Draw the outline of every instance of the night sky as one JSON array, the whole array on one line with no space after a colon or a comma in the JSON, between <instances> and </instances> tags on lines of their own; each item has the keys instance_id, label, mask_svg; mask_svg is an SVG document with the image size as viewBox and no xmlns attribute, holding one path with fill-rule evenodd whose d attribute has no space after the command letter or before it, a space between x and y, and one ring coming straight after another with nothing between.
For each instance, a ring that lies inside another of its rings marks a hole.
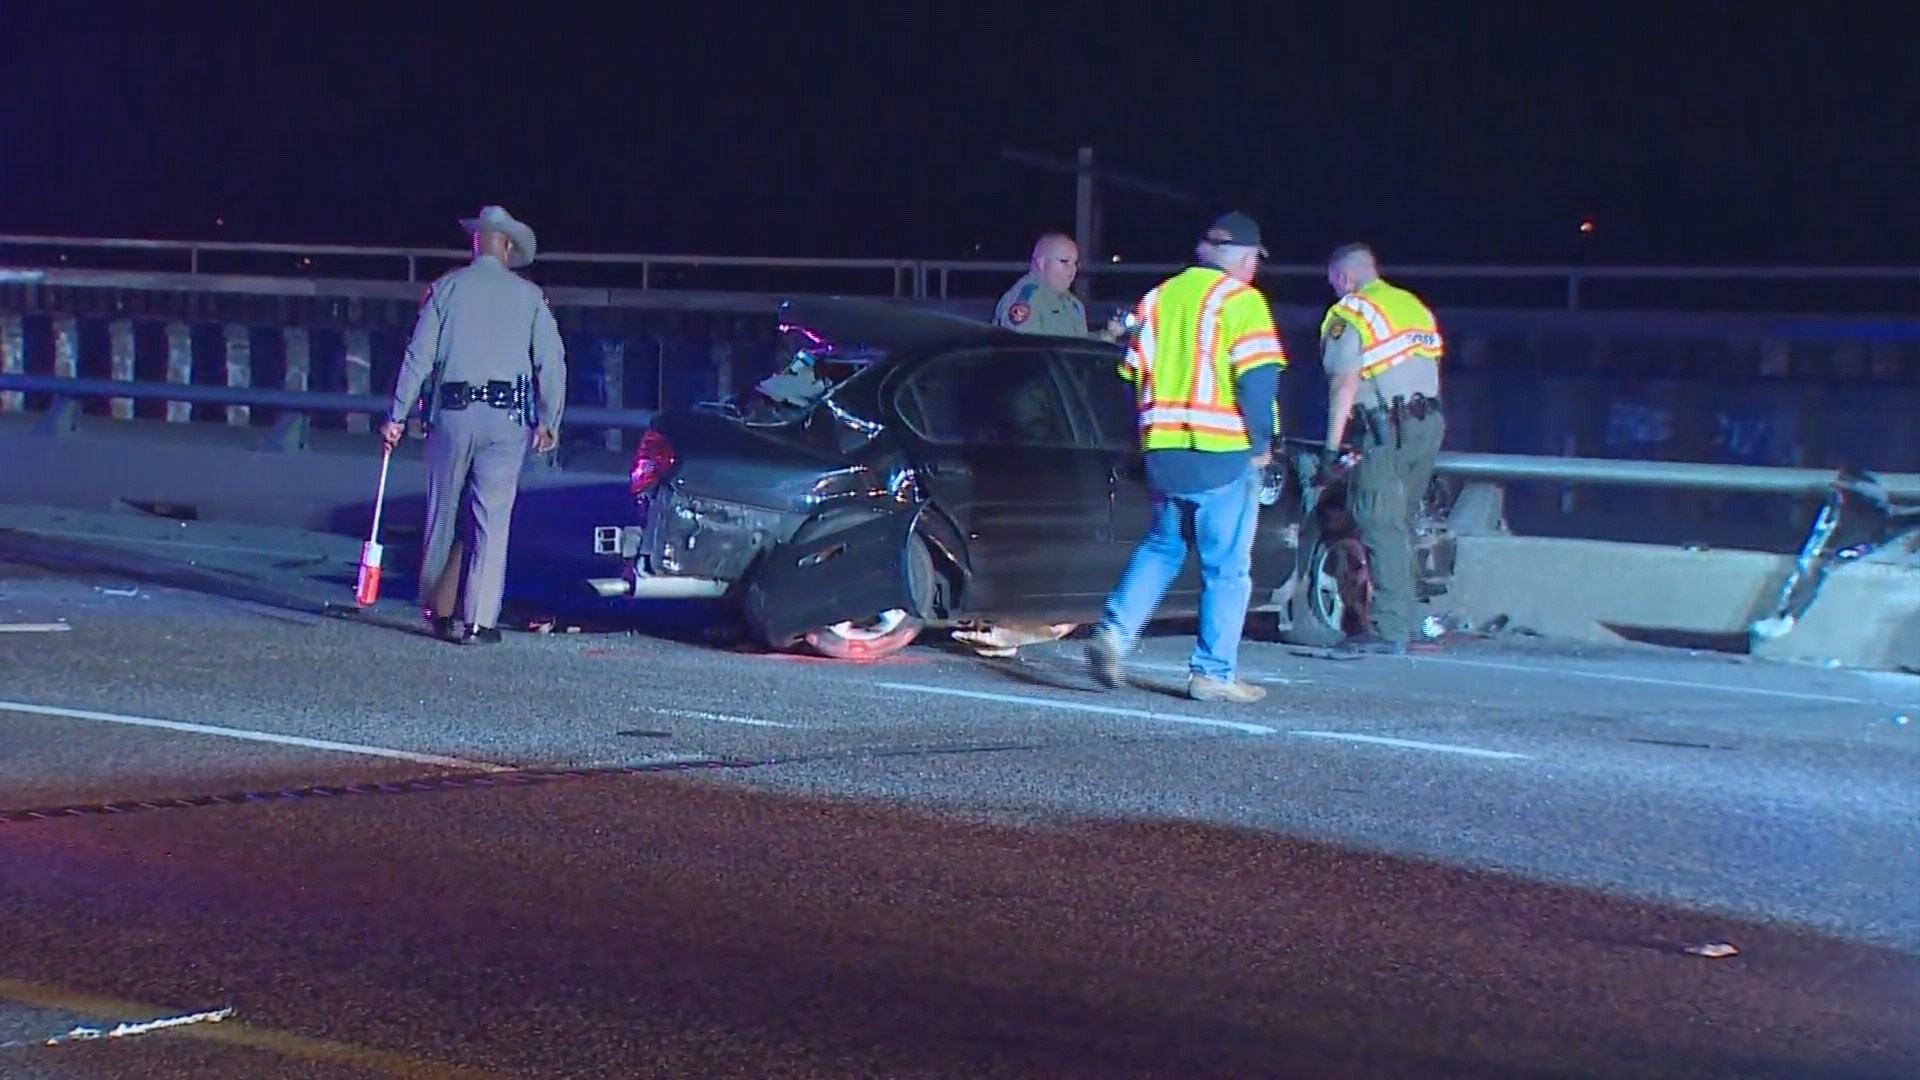
<instances>
[{"instance_id":1,"label":"night sky","mask_svg":"<svg viewBox=\"0 0 1920 1080\"><path fill-rule=\"evenodd\" d=\"M1311 262L1336 243L1360 237L1398 262L1557 263L1576 257L1583 217L1597 226L1581 258L1612 263L1916 264L1920 224L1920 75L1914 62L1920 14L1829 18L1842 5L1456 4L1406 19L1390 5L1273 5L1269 18L1190 18L1179 5L938 5L915 17L907 5L711 5L676 15L626 15L655 5L502 5L515 16L489 21L481 4L436 22L433 4L391 0L387 5L7 3L2 231L20 233L459 246L456 218L497 200L536 226L547 251L1022 258L1038 229L1073 227L1073 182L1002 161L1002 146L1067 157L1092 144L1105 163L1193 192L1198 208L1117 192L1108 198L1108 249L1145 262L1182 259L1206 217L1237 206L1259 215L1281 260Z\"/></svg>"}]
</instances>

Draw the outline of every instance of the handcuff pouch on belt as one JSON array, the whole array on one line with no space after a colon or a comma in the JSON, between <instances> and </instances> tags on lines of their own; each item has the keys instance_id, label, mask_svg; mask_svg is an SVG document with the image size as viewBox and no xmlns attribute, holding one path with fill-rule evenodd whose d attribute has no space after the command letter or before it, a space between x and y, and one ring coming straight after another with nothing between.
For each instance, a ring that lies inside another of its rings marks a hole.
<instances>
[{"instance_id":1,"label":"handcuff pouch on belt","mask_svg":"<svg viewBox=\"0 0 1920 1080\"><path fill-rule=\"evenodd\" d=\"M439 406L441 410L462 410L474 405L481 405L509 412L517 423L530 427L535 424L531 378L523 375L513 380L492 380L485 382L448 381L439 386Z\"/></svg>"}]
</instances>

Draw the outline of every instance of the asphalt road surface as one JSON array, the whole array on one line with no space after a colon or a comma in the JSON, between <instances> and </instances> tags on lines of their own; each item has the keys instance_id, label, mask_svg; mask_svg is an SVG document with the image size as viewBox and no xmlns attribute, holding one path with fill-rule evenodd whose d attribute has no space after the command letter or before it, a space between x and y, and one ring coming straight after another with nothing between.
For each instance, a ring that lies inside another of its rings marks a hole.
<instances>
[{"instance_id":1,"label":"asphalt road surface","mask_svg":"<svg viewBox=\"0 0 1920 1080\"><path fill-rule=\"evenodd\" d=\"M511 635L504 646L455 648L410 633L146 587L124 596L110 580L20 574L0 579L0 623L65 622L71 629L0 633L0 1076L11 1078L588 1077L1920 1077L1920 722L1920 681L1642 650L1579 651L1524 639L1453 642L1413 658L1334 663L1251 642L1242 660L1272 696L1250 709L1179 700L1186 640L1149 641L1133 688L1093 692L1070 641L987 662L933 643L868 667L767 656L725 644L606 634ZM194 1022L114 1035L117 1023ZM1720 942L1738 951L1715 959L1688 950Z\"/></svg>"}]
</instances>

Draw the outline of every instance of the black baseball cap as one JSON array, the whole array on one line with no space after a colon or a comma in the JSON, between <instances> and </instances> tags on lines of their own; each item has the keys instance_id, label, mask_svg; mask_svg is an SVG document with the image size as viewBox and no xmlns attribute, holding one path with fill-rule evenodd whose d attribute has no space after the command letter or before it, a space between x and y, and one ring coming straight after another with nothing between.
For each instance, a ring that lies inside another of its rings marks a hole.
<instances>
[{"instance_id":1,"label":"black baseball cap","mask_svg":"<svg viewBox=\"0 0 1920 1080\"><path fill-rule=\"evenodd\" d=\"M1225 214L1216 220L1208 229L1205 236L1206 242L1213 244L1254 247L1264 259L1269 254L1263 244L1259 227L1252 217L1244 213L1236 211Z\"/></svg>"}]
</instances>

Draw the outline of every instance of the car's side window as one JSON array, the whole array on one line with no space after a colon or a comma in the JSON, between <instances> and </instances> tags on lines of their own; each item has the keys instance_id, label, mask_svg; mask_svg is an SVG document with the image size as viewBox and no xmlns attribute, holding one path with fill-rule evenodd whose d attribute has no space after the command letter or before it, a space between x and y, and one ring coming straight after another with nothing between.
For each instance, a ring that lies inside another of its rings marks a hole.
<instances>
[{"instance_id":1,"label":"car's side window","mask_svg":"<svg viewBox=\"0 0 1920 1080\"><path fill-rule=\"evenodd\" d=\"M951 354L917 367L895 390L895 406L903 421L927 442L949 444L1071 447L1075 442L1067 405L1052 374L1046 349L1000 349Z\"/></svg>"},{"instance_id":2,"label":"car's side window","mask_svg":"<svg viewBox=\"0 0 1920 1080\"><path fill-rule=\"evenodd\" d=\"M1063 349L1058 355L1070 382L1080 394L1095 423L1095 436L1101 449L1128 451L1138 448L1135 393L1131 384L1120 377L1118 370L1118 357L1112 353Z\"/></svg>"}]
</instances>

